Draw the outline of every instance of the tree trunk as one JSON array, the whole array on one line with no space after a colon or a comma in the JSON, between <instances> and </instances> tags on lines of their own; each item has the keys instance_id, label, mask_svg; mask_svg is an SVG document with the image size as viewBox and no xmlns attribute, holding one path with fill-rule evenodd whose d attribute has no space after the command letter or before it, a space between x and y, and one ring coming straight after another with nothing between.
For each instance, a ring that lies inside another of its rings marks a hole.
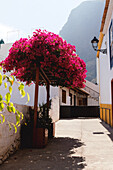
<instances>
[{"instance_id":1,"label":"tree trunk","mask_svg":"<svg viewBox=\"0 0 113 170\"><path fill-rule=\"evenodd\" d=\"M35 89L35 93L34 106L34 121L33 134L33 147L36 147L36 132L37 118L37 110L38 98L38 94L39 80L39 67L37 67L36 72L36 80Z\"/></svg>"}]
</instances>

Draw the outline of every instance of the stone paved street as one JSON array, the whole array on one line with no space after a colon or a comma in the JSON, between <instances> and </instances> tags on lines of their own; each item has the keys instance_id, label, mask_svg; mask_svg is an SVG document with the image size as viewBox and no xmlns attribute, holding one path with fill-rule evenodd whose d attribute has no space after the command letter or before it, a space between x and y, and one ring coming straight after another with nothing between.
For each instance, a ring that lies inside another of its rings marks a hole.
<instances>
[{"instance_id":1,"label":"stone paved street","mask_svg":"<svg viewBox=\"0 0 113 170\"><path fill-rule=\"evenodd\" d=\"M46 148L42 149L25 149L17 151L16 153L7 160L0 166L0 170L45 170L49 169L54 170L79 170L83 169L90 170L113 170L113 129L104 123L99 119L72 119L68 120L61 120L56 123L56 136L54 139L50 140Z\"/></svg>"}]
</instances>

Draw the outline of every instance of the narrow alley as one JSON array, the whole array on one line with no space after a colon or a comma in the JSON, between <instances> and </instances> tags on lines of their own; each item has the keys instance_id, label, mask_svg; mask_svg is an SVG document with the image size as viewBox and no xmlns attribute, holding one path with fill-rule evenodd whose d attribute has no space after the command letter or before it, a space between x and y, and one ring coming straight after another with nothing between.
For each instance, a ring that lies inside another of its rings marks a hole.
<instances>
[{"instance_id":1,"label":"narrow alley","mask_svg":"<svg viewBox=\"0 0 113 170\"><path fill-rule=\"evenodd\" d=\"M45 170L49 169L54 170L80 170L84 169L89 170L113 170L113 129L104 123L99 119L72 119L68 120L61 120L56 123L56 136L55 138L50 140L46 148L42 149L25 149L17 151L15 154L8 159L0 166L0 170Z\"/></svg>"}]
</instances>

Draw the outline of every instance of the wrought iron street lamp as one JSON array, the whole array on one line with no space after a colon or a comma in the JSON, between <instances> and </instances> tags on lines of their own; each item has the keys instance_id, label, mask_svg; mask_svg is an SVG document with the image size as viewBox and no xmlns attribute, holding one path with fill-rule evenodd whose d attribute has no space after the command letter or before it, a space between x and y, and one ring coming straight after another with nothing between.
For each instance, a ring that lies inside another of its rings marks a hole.
<instances>
[{"instance_id":1,"label":"wrought iron street lamp","mask_svg":"<svg viewBox=\"0 0 113 170\"><path fill-rule=\"evenodd\" d=\"M99 41L95 36L91 41L93 49L96 51L99 51L103 53L103 54L107 54L107 49L98 49L98 43Z\"/></svg>"}]
</instances>

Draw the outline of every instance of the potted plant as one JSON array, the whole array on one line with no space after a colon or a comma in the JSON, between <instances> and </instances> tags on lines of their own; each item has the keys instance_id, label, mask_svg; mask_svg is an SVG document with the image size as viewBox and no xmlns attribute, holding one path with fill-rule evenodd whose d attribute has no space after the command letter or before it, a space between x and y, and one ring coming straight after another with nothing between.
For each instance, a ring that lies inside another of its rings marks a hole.
<instances>
[{"instance_id":1,"label":"potted plant","mask_svg":"<svg viewBox=\"0 0 113 170\"><path fill-rule=\"evenodd\" d=\"M34 147L39 148L43 148L47 145L48 139L48 138L52 138L53 136L53 125L52 120L49 115L48 117L47 111L47 107L45 103L45 106L44 103L41 107L40 105L37 112L37 118L36 135L36 146ZM32 147L32 143L33 129L33 124L34 110L30 108L29 113L29 118L26 118L25 121L21 127L21 146L22 148L26 147L27 148Z\"/></svg>"}]
</instances>

